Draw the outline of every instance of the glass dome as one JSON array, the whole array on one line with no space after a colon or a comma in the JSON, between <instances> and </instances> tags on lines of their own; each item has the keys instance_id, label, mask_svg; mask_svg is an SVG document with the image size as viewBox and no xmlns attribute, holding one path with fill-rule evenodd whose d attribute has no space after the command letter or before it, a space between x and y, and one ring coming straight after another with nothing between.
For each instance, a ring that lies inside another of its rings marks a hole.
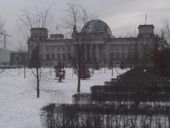
<instances>
[{"instance_id":1,"label":"glass dome","mask_svg":"<svg viewBox=\"0 0 170 128\"><path fill-rule=\"evenodd\" d=\"M81 34L84 34L89 36L93 38L107 38L112 37L112 33L111 30L108 25L104 22L100 20L92 20L88 22L86 23L88 24L84 25L84 27L82 29Z\"/></svg>"}]
</instances>

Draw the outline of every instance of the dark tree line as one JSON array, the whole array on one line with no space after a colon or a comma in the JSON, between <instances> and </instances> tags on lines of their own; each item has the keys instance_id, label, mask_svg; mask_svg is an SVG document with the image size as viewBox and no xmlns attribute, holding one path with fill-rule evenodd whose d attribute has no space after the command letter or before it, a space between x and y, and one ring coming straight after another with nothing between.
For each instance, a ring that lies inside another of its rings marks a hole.
<instances>
[{"instance_id":1,"label":"dark tree line","mask_svg":"<svg viewBox=\"0 0 170 128\"><path fill-rule=\"evenodd\" d=\"M156 41L155 44L155 46L153 50L153 67L155 72L163 76L170 77L170 47L167 43L163 42L162 43L163 39L157 37L155 41Z\"/></svg>"}]
</instances>

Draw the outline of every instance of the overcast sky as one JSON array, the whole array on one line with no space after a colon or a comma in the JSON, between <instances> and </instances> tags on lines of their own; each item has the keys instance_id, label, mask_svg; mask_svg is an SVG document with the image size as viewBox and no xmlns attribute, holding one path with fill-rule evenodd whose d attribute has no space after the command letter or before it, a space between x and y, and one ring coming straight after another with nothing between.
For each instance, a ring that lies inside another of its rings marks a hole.
<instances>
[{"instance_id":1,"label":"overcast sky","mask_svg":"<svg viewBox=\"0 0 170 128\"><path fill-rule=\"evenodd\" d=\"M79 4L85 8L91 13L93 13L97 14L99 19L103 20L105 22L109 25L111 29L113 34L117 37L122 36L128 36L132 34L137 33L137 26L140 24L144 24L145 22L145 16L147 13L147 23L150 24L154 24L155 28L156 28L156 32L159 32L162 27L163 23L163 19L162 17L169 19L170 17L170 0L0 0L0 15L5 18L6 22L6 27L7 31L11 36L12 34L12 38L8 38L8 43L7 47L10 49L17 49L21 46L18 44L23 44L24 46L25 42L22 40L22 36L18 34L18 30L17 21L18 17L20 16L23 9L41 8L49 6L49 4L51 4L55 3L53 9L53 14L54 12L56 18L54 22L56 23L53 23L59 26L62 22L64 11L67 7L67 3L74 3ZM62 28L60 27L61 32Z\"/></svg>"}]
</instances>

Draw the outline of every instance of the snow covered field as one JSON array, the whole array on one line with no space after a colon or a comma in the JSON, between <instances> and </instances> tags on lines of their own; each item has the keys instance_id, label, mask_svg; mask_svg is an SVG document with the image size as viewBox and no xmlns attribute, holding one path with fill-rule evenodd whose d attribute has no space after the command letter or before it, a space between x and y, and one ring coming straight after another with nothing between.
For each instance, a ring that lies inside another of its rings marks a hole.
<instances>
[{"instance_id":1,"label":"snow covered field","mask_svg":"<svg viewBox=\"0 0 170 128\"><path fill-rule=\"evenodd\" d=\"M26 69L26 78L24 78L24 69L8 69L4 71L4 72L0 74L0 128L41 128L40 115L41 111L40 109L44 106L50 103L72 103L72 94L76 93L77 85L77 76L73 74L72 69L66 69L66 79L62 83L58 83L54 76L54 70L47 68L43 70L40 85L40 97L38 100L36 97L36 80L30 69ZM126 72L119 69L115 70L113 76L112 75L111 70L106 69L106 74L103 69L94 72L94 75L90 79L86 80L81 80L81 92L90 92L90 87L94 85L103 85L105 81L109 81L111 78L116 77L118 73Z\"/></svg>"}]
</instances>

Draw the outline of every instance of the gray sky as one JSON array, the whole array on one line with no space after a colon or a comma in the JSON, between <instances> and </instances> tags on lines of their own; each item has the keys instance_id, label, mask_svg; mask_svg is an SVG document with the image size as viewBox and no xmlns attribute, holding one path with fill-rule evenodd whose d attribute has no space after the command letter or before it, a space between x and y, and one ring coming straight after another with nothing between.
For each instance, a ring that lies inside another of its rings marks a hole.
<instances>
[{"instance_id":1,"label":"gray sky","mask_svg":"<svg viewBox=\"0 0 170 128\"><path fill-rule=\"evenodd\" d=\"M20 16L23 9L40 8L46 7L50 4L56 3L53 8L52 10L56 18L53 24L57 25L59 26L62 22L64 11L67 7L67 3L74 3L82 5L85 8L91 13L94 13L98 15L98 18L106 22L110 27L112 31L113 35L117 36L115 37L122 36L130 36L135 33L137 33L137 26L140 24L144 24L145 22L145 14L147 14L147 23L150 24L154 24L157 33L160 31L163 25L163 21L162 17L167 18L170 22L170 0L0 0L0 15L5 18L6 22L6 28L8 33L12 35L12 38L8 38L8 43L7 47L11 49L16 49L20 48L20 44L25 44L25 42L22 38L18 31L17 20L19 16ZM62 27L60 27L61 32L62 31Z\"/></svg>"}]
</instances>

